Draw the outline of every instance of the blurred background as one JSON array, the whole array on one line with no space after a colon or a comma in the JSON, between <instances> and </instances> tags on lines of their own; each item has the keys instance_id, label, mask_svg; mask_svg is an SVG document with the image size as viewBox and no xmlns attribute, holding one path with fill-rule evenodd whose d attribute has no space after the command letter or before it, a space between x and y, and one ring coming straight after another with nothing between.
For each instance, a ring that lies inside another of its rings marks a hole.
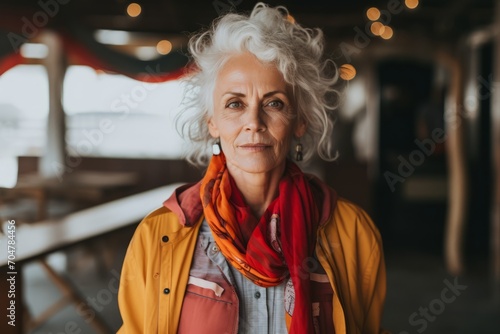
<instances>
[{"instance_id":1,"label":"blurred background","mask_svg":"<svg viewBox=\"0 0 500 334\"><path fill-rule=\"evenodd\" d=\"M186 144L175 131L174 120L183 96L179 80L188 62L186 44L190 35L209 25L214 18L231 10L250 11L257 1L243 0L137 0L0 0L0 218L2 223L0 264L2 311L15 302L15 328L9 309L0 324L1 333L114 333L122 324L117 305L117 289L124 252L140 219L167 199L176 183L197 182L203 173L182 160ZM315 160L303 168L320 176L344 197L362 206L373 218L383 237L388 275L384 327L394 333L500 333L500 5L500 0L382 0L354 1L350 0L267 1L271 5L285 5L298 23L323 29L327 43L326 53L340 68L339 88L345 90L340 108L336 111L335 144L340 157L334 162Z\"/></svg>"}]
</instances>

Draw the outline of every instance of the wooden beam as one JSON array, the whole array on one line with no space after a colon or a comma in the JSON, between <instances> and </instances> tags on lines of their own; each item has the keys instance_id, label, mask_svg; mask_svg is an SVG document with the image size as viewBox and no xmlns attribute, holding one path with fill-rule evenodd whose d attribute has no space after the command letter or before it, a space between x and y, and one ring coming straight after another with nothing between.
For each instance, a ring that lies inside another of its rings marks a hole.
<instances>
[{"instance_id":1,"label":"wooden beam","mask_svg":"<svg viewBox=\"0 0 500 334\"><path fill-rule=\"evenodd\" d=\"M49 82L49 111L48 116L46 144L45 151L39 162L39 173L45 177L52 177L56 176L60 178L64 172L66 152L65 137L65 115L62 104L62 92L64 76L66 67L65 63L62 43L58 34L50 30L44 30L40 37L40 41L48 46L49 52L48 56L42 61L46 68Z\"/></svg>"}]
</instances>

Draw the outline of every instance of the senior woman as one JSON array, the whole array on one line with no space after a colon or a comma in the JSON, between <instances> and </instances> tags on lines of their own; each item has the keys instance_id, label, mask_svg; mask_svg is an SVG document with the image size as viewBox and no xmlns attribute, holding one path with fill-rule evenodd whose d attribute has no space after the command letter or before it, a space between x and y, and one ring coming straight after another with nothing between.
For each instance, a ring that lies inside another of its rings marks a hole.
<instances>
[{"instance_id":1,"label":"senior woman","mask_svg":"<svg viewBox=\"0 0 500 334\"><path fill-rule=\"evenodd\" d=\"M210 29L192 38L189 45L197 69L188 79L190 91L186 94L191 100L186 109L195 110L198 115L189 118L182 128L195 145L188 159L198 164L210 160L205 175L199 183L182 186L158 209L147 216L138 227L129 246L123 267L119 292L119 304L123 322L121 333L379 333L385 290L385 272L380 235L367 214L357 206L337 196L334 190L315 177L303 173L293 160L308 160L316 149L319 156L329 159L329 142L332 130L331 113L336 92L332 87L337 79L323 55L323 38L320 30L305 29L292 21L285 8L271 8L258 3L249 16L230 13L217 20ZM213 143L213 153L208 160L204 154Z\"/></svg>"}]
</instances>

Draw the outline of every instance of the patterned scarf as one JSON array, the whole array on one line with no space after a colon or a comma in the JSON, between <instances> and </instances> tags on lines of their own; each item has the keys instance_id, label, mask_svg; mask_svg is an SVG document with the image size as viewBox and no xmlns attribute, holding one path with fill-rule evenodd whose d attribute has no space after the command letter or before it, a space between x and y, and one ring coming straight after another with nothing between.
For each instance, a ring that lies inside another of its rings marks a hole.
<instances>
[{"instance_id":1,"label":"patterned scarf","mask_svg":"<svg viewBox=\"0 0 500 334\"><path fill-rule=\"evenodd\" d=\"M255 284L264 287L277 286L290 276L295 290L295 302L289 333L314 333L311 308L310 274L308 270L308 263L313 257L317 229L320 219L319 210L306 177L294 163L287 161L286 170L279 184L279 195L269 206L259 221L253 216L227 170L224 155L212 156L207 172L201 183L200 194L206 219L213 233L215 241L227 260L240 272Z\"/></svg>"}]
</instances>

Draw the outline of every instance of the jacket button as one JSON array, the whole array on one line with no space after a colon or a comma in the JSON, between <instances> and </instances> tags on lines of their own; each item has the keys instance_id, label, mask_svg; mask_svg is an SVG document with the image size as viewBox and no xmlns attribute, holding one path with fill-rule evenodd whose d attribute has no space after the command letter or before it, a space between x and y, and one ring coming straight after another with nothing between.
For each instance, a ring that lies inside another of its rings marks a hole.
<instances>
[{"instance_id":1,"label":"jacket button","mask_svg":"<svg viewBox=\"0 0 500 334\"><path fill-rule=\"evenodd\" d=\"M261 296L261 294L258 290L257 293L256 291L254 295L256 299L259 299Z\"/></svg>"},{"instance_id":2,"label":"jacket button","mask_svg":"<svg viewBox=\"0 0 500 334\"><path fill-rule=\"evenodd\" d=\"M169 240L168 236L163 236L162 239L163 242L168 242Z\"/></svg>"},{"instance_id":3,"label":"jacket button","mask_svg":"<svg viewBox=\"0 0 500 334\"><path fill-rule=\"evenodd\" d=\"M166 288L163 290L164 294L169 294L170 293L170 289L168 288Z\"/></svg>"}]
</instances>

